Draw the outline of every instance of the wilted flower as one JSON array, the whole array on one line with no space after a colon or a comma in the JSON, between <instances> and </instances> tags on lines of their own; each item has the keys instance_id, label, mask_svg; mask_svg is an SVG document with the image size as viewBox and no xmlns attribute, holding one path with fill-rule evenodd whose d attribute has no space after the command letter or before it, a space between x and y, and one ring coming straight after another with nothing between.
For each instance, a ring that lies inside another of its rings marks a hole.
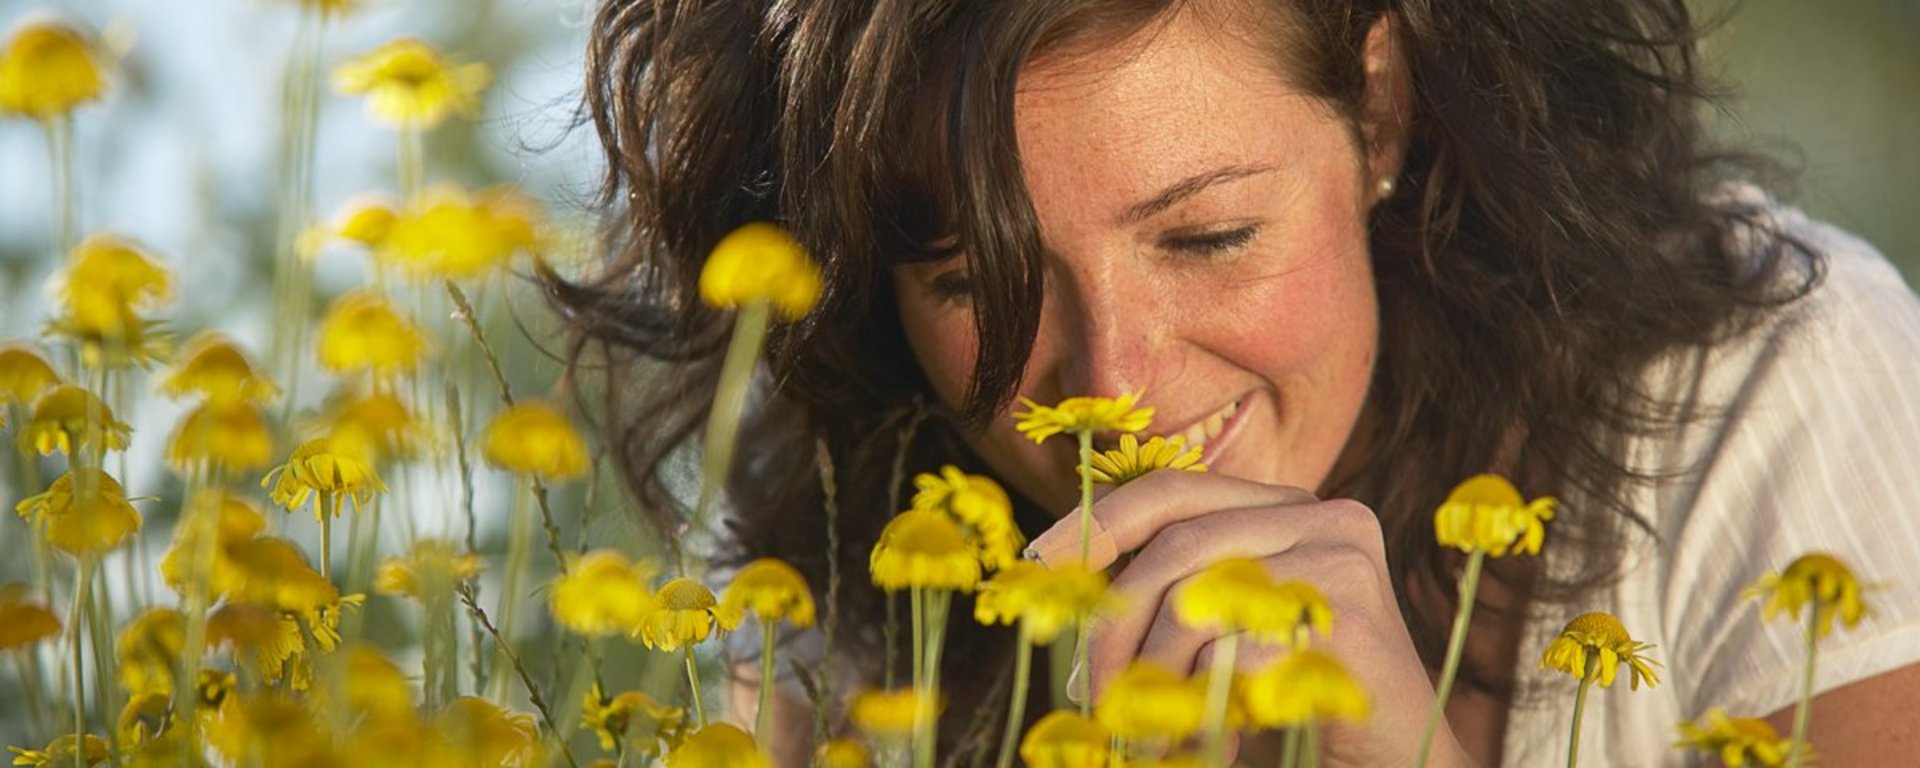
<instances>
[{"instance_id":1,"label":"wilted flower","mask_svg":"<svg viewBox=\"0 0 1920 768\"><path fill-rule=\"evenodd\" d=\"M1311 722L1343 721L1356 722L1369 717L1370 699L1366 692L1337 659L1316 649L1302 649L1295 651L1247 679L1241 695L1241 704L1254 725L1271 728L1295 727Z\"/></svg>"},{"instance_id":2,"label":"wilted flower","mask_svg":"<svg viewBox=\"0 0 1920 768\"><path fill-rule=\"evenodd\" d=\"M1155 408L1135 408L1138 393L1128 393L1115 398L1091 397L1070 397L1053 406L1045 406L1023 397L1019 401L1029 410L1014 414L1018 421L1015 428L1037 444L1052 436L1063 433L1093 433L1115 431L1125 433L1136 433L1149 427Z\"/></svg>"},{"instance_id":3,"label":"wilted flower","mask_svg":"<svg viewBox=\"0 0 1920 768\"><path fill-rule=\"evenodd\" d=\"M651 565L630 563L623 555L611 550L595 550L575 560L549 593L550 611L560 625L576 633L595 637L636 632L641 626L642 620L655 610L656 601L651 590L646 586L655 571Z\"/></svg>"},{"instance_id":4,"label":"wilted flower","mask_svg":"<svg viewBox=\"0 0 1920 768\"><path fill-rule=\"evenodd\" d=\"M357 513L362 505L370 503L375 493L384 493L387 489L365 456L350 446L341 446L331 439L323 437L308 441L295 449L286 463L268 473L261 483L262 487L272 486L271 499L291 512L301 509L315 493L326 494L330 508L315 504L316 519L326 514L338 518L344 501L351 500Z\"/></svg>"},{"instance_id":5,"label":"wilted flower","mask_svg":"<svg viewBox=\"0 0 1920 768\"><path fill-rule=\"evenodd\" d=\"M1755 718L1731 718L1721 709L1714 707L1700 723L1684 722L1679 725L1683 738L1674 747L1695 750L1716 756L1725 768L1742 768L1749 765L1773 768L1786 765L1792 749L1792 739L1781 737L1767 721Z\"/></svg>"},{"instance_id":6,"label":"wilted flower","mask_svg":"<svg viewBox=\"0 0 1920 768\"><path fill-rule=\"evenodd\" d=\"M137 746L159 735L169 724L172 706L171 691L150 691L131 695L121 710L116 727L121 747Z\"/></svg>"},{"instance_id":7,"label":"wilted flower","mask_svg":"<svg viewBox=\"0 0 1920 768\"><path fill-rule=\"evenodd\" d=\"M424 538L415 542L407 556L389 558L382 562L375 576L374 589L383 594L405 595L420 601L451 591L458 583L469 580L478 575L484 566L481 558L473 553L462 552L446 541Z\"/></svg>"},{"instance_id":8,"label":"wilted flower","mask_svg":"<svg viewBox=\"0 0 1920 768\"><path fill-rule=\"evenodd\" d=\"M0 587L0 652L25 649L45 639L59 634L61 626L58 616L46 607L32 600L29 588L21 584L7 584Z\"/></svg>"},{"instance_id":9,"label":"wilted flower","mask_svg":"<svg viewBox=\"0 0 1920 768\"><path fill-rule=\"evenodd\" d=\"M1187 448L1183 437L1168 438L1153 436L1143 446L1134 434L1122 434L1116 449L1095 452L1090 458L1090 475L1093 482L1119 486L1159 469L1172 469L1206 473L1208 466L1200 462L1202 451L1199 447Z\"/></svg>"},{"instance_id":10,"label":"wilted flower","mask_svg":"<svg viewBox=\"0 0 1920 768\"><path fill-rule=\"evenodd\" d=\"M586 442L564 415L550 405L536 401L521 401L497 414L484 430L482 453L488 462L512 472L530 475L547 481L577 477L586 472L588 461Z\"/></svg>"},{"instance_id":11,"label":"wilted flower","mask_svg":"<svg viewBox=\"0 0 1920 768\"><path fill-rule=\"evenodd\" d=\"M1855 626L1871 611L1861 598L1862 586L1849 567L1831 554L1817 552L1798 557L1780 574L1768 574L1743 591L1742 598L1763 600L1763 617L1770 620L1781 612L1798 621L1805 606L1812 604L1816 613L1813 619L1816 638L1831 634L1836 617L1849 629Z\"/></svg>"},{"instance_id":12,"label":"wilted flower","mask_svg":"<svg viewBox=\"0 0 1920 768\"><path fill-rule=\"evenodd\" d=\"M751 736L736 726L727 723L715 722L695 731L666 755L664 762L667 768L763 768L770 764Z\"/></svg>"},{"instance_id":13,"label":"wilted flower","mask_svg":"<svg viewBox=\"0 0 1920 768\"><path fill-rule=\"evenodd\" d=\"M15 754L13 766L45 766L49 768L64 768L75 764L76 745L85 764L90 767L108 760L108 745L104 740L88 733L81 739L72 734L66 734L55 739L42 749L32 750L11 746L7 749Z\"/></svg>"},{"instance_id":14,"label":"wilted flower","mask_svg":"<svg viewBox=\"0 0 1920 768\"><path fill-rule=\"evenodd\" d=\"M241 402L210 402L196 408L185 416L169 440L166 455L169 464L184 472L203 467L216 467L227 473L252 472L271 463L273 455L273 436L265 417L256 406Z\"/></svg>"},{"instance_id":15,"label":"wilted flower","mask_svg":"<svg viewBox=\"0 0 1920 768\"><path fill-rule=\"evenodd\" d=\"M796 239L780 226L765 222L753 222L733 230L714 247L702 269L699 280L699 294L708 305L721 308L739 307L757 301L765 301L788 320L797 320L811 311L822 290L822 278L819 269Z\"/></svg>"},{"instance_id":16,"label":"wilted flower","mask_svg":"<svg viewBox=\"0 0 1920 768\"><path fill-rule=\"evenodd\" d=\"M609 697L596 685L583 699L582 728L596 731L603 750L612 751L632 734L632 743L646 754L658 755L661 741L680 729L684 721L684 710L664 705L641 691L629 691Z\"/></svg>"},{"instance_id":17,"label":"wilted flower","mask_svg":"<svg viewBox=\"0 0 1920 768\"><path fill-rule=\"evenodd\" d=\"M1013 520L1011 501L1003 489L987 476L965 474L957 466L943 466L939 474L921 473L913 479L917 490L911 504L912 509L946 514L964 526L982 564L989 569L1004 568L1016 558L1026 541Z\"/></svg>"},{"instance_id":18,"label":"wilted flower","mask_svg":"<svg viewBox=\"0 0 1920 768\"><path fill-rule=\"evenodd\" d=\"M1439 544L1469 553L1482 552L1494 557L1501 557L1510 553L1537 554L1543 542L1545 522L1553 518L1557 502L1551 497L1543 497L1527 503L1510 482L1498 475L1482 474L1468 479L1455 488L1435 513L1435 531Z\"/></svg>"},{"instance_id":19,"label":"wilted flower","mask_svg":"<svg viewBox=\"0 0 1920 768\"><path fill-rule=\"evenodd\" d=\"M58 452L71 456L76 448L100 450L117 450L125 447L131 432L130 426L117 420L109 406L92 392L74 385L61 385L46 393L35 403L31 416L19 433L22 445L30 445L43 456Z\"/></svg>"},{"instance_id":20,"label":"wilted flower","mask_svg":"<svg viewBox=\"0 0 1920 768\"><path fill-rule=\"evenodd\" d=\"M1298 630L1309 628L1325 634L1331 629L1332 611L1318 590L1302 582L1277 583L1255 559L1237 557L1224 559L1209 566L1180 586L1172 595L1175 617L1190 627L1231 632L1246 632L1258 641L1273 644L1292 642Z\"/></svg>"},{"instance_id":21,"label":"wilted flower","mask_svg":"<svg viewBox=\"0 0 1920 768\"><path fill-rule=\"evenodd\" d=\"M874 583L890 593L907 587L971 591L980 579L981 566L974 547L966 538L959 524L944 514L921 510L909 510L898 515L885 527L870 557L870 571Z\"/></svg>"},{"instance_id":22,"label":"wilted flower","mask_svg":"<svg viewBox=\"0 0 1920 768\"><path fill-rule=\"evenodd\" d=\"M329 736L312 711L302 702L277 691L239 698L206 725L205 740L230 765L310 766L330 764L335 757Z\"/></svg>"},{"instance_id":23,"label":"wilted flower","mask_svg":"<svg viewBox=\"0 0 1920 768\"><path fill-rule=\"evenodd\" d=\"M412 372L427 358L429 343L424 331L398 312L386 296L370 291L354 291L340 296L330 306L320 325L317 338L318 359L322 366L335 373L344 374L370 372L376 382Z\"/></svg>"},{"instance_id":24,"label":"wilted flower","mask_svg":"<svg viewBox=\"0 0 1920 768\"><path fill-rule=\"evenodd\" d=\"M186 640L186 621L180 611L158 606L148 610L121 628L116 647L119 678L122 687L131 697L153 692L171 696L175 686L174 670L182 655Z\"/></svg>"},{"instance_id":25,"label":"wilted flower","mask_svg":"<svg viewBox=\"0 0 1920 768\"><path fill-rule=\"evenodd\" d=\"M253 502L241 496L223 491L203 491L201 495L188 499L184 514L190 516L208 515L213 518L210 523L189 517L176 526L174 543L163 556L159 566L163 580L177 592L185 595L195 564L206 567L215 593L231 588L237 579L228 552L233 545L253 539L266 529L266 519ZM210 549L211 559L203 564L197 560L200 556L199 537L207 534L209 524L215 541Z\"/></svg>"},{"instance_id":26,"label":"wilted flower","mask_svg":"<svg viewBox=\"0 0 1920 768\"><path fill-rule=\"evenodd\" d=\"M1560 635L1550 643L1543 656L1540 667L1555 669L1575 678L1596 682L1602 687L1610 687L1622 662L1627 664L1631 673L1631 687L1636 690L1644 679L1651 687L1660 683L1655 668L1660 664L1642 654L1655 646L1634 641L1616 617L1605 613L1589 613L1577 617L1567 624ZM1590 669L1588 663L1590 658L1595 662Z\"/></svg>"},{"instance_id":27,"label":"wilted flower","mask_svg":"<svg viewBox=\"0 0 1920 768\"><path fill-rule=\"evenodd\" d=\"M975 605L975 618L983 624L1009 624L1023 622L1030 639L1035 644L1051 643L1063 629L1083 623L1118 606L1118 599L1110 593L1104 574L1073 564L1051 569L1030 561L1016 561L981 584Z\"/></svg>"},{"instance_id":28,"label":"wilted flower","mask_svg":"<svg viewBox=\"0 0 1920 768\"><path fill-rule=\"evenodd\" d=\"M66 114L79 105L100 98L105 88L105 62L92 43L73 27L56 21L37 19L16 26L0 50L0 115L17 115L40 120L49 120Z\"/></svg>"},{"instance_id":29,"label":"wilted flower","mask_svg":"<svg viewBox=\"0 0 1920 768\"><path fill-rule=\"evenodd\" d=\"M1059 710L1047 714L1028 731L1019 748L1020 757L1031 768L1101 768L1108 763L1111 735L1095 721L1068 710Z\"/></svg>"},{"instance_id":30,"label":"wilted flower","mask_svg":"<svg viewBox=\"0 0 1920 768\"><path fill-rule=\"evenodd\" d=\"M9 403L29 406L46 392L61 383L60 377L42 355L35 350L24 346L8 345L0 347L0 407ZM4 426L4 409L0 408L0 427Z\"/></svg>"},{"instance_id":31,"label":"wilted flower","mask_svg":"<svg viewBox=\"0 0 1920 768\"><path fill-rule=\"evenodd\" d=\"M90 556L102 554L115 548L140 527L141 517L126 498L120 484L100 469L78 468L58 478L45 492L21 501L15 509L20 515L42 529L50 542L56 547L75 556ZM75 483L76 471L83 479Z\"/></svg>"},{"instance_id":32,"label":"wilted flower","mask_svg":"<svg viewBox=\"0 0 1920 768\"><path fill-rule=\"evenodd\" d=\"M790 565L777 559L763 558L753 561L741 569L724 591L716 615L724 617L730 624L738 626L746 613L751 613L766 627L783 620L796 627L810 627L815 621L815 605L804 577Z\"/></svg>"},{"instance_id":33,"label":"wilted flower","mask_svg":"<svg viewBox=\"0 0 1920 768\"><path fill-rule=\"evenodd\" d=\"M367 109L374 117L395 127L434 128L455 112L471 115L478 109L478 95L491 80L490 69L484 64L456 64L445 59L429 44L414 38L403 38L391 41L337 68L333 74L333 86L343 94L368 96Z\"/></svg>"},{"instance_id":34,"label":"wilted flower","mask_svg":"<svg viewBox=\"0 0 1920 768\"><path fill-rule=\"evenodd\" d=\"M434 727L442 744L451 750L444 755L451 765L472 766L502 766L531 764L537 742L537 734L532 717L526 714L509 712L483 698L468 696L451 701L435 718Z\"/></svg>"},{"instance_id":35,"label":"wilted flower","mask_svg":"<svg viewBox=\"0 0 1920 768\"><path fill-rule=\"evenodd\" d=\"M191 340L181 354L181 360L160 384L161 393L176 398L197 394L217 403L259 403L269 401L278 396L278 388L238 345L219 334L205 332Z\"/></svg>"},{"instance_id":36,"label":"wilted flower","mask_svg":"<svg viewBox=\"0 0 1920 768\"><path fill-rule=\"evenodd\" d=\"M716 625L722 633L735 629L736 625L716 613L718 603L711 591L697 581L685 577L669 580L655 595L655 608L642 619L638 635L649 649L672 651L704 641L713 635Z\"/></svg>"},{"instance_id":37,"label":"wilted flower","mask_svg":"<svg viewBox=\"0 0 1920 768\"><path fill-rule=\"evenodd\" d=\"M1179 742L1197 733L1201 727L1206 703L1206 688L1204 682L1181 676L1151 661L1136 660L1120 673L1102 692L1094 708L1095 720L1112 734L1122 739L1163 743Z\"/></svg>"}]
</instances>

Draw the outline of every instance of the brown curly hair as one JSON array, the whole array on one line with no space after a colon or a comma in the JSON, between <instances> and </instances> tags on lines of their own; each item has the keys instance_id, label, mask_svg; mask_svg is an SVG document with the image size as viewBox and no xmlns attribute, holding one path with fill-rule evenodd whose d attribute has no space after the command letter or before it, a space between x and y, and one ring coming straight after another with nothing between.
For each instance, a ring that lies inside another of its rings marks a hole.
<instances>
[{"instance_id":1,"label":"brown curly hair","mask_svg":"<svg viewBox=\"0 0 1920 768\"><path fill-rule=\"evenodd\" d=\"M704 254L728 230L755 219L781 222L818 256L828 283L820 306L803 322L774 330L768 346L772 380L728 487L734 555L782 557L823 587L832 564L849 577L837 600L838 646L874 659L880 624L886 601L861 578L868 549L899 502L901 473L951 463L981 471L962 440L1008 404L1034 338L1041 294L1040 239L1014 140L1014 91L1023 63L1060 45L1134 32L1179 0L775 0L605 0L591 29L585 106L605 148L606 261L593 276L547 283L578 332L578 346L612 354L610 439L635 489L663 526L680 514L663 485L662 464L693 433L711 400L719 348L731 320L693 298ZM1456 481L1495 468L1535 495L1553 493L1567 502L1554 536L1570 567L1548 574L1516 561L1490 571L1519 601L1482 612L1494 622L1533 601L1565 600L1616 575L1627 530L1643 524L1621 491L1650 477L1621 456L1627 438L1672 429L1680 417L1642 386L1641 371L1663 353L1717 342L1812 288L1822 274L1818 257L1789 239L1761 231L1757 211L1709 194L1720 184L1769 172L1758 158L1710 149L1695 114L1710 99L1694 54L1701 30L1682 0L1265 0L1292 80L1352 122L1366 84L1361 46L1374 22L1387 15L1415 90L1408 151L1397 194L1372 212L1371 251L1381 310L1381 356L1357 434L1379 459L1317 490L1362 501L1378 512L1411 633L1430 662L1444 646L1459 560L1433 543L1428 513ZM980 353L965 405L951 412L936 405L904 341L886 276L893 265L968 253ZM959 670L1000 659L1010 639L957 620L947 662ZM836 462L838 530L825 530L815 444ZM991 680L951 676L949 713L971 712ZM1507 670L1468 670L1467 681L1504 694ZM1048 521L1028 504L1020 511L1030 533Z\"/></svg>"}]
</instances>

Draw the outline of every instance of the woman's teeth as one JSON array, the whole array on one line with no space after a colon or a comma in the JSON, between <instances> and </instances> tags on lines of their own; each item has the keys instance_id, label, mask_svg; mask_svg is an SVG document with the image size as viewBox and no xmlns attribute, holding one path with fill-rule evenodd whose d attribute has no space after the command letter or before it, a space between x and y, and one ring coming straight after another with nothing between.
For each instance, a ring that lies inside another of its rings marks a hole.
<instances>
[{"instance_id":1,"label":"woman's teeth","mask_svg":"<svg viewBox=\"0 0 1920 768\"><path fill-rule=\"evenodd\" d=\"M1203 447L1207 441L1219 435L1225 423L1235 415L1240 402L1236 400L1184 430L1179 436L1188 447Z\"/></svg>"}]
</instances>

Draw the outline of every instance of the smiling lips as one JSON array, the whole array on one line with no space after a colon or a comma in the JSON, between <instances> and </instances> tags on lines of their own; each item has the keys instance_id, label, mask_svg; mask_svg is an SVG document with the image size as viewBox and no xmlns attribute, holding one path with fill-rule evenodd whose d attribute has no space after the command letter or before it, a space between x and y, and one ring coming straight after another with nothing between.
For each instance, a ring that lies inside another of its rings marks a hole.
<instances>
[{"instance_id":1,"label":"smiling lips","mask_svg":"<svg viewBox=\"0 0 1920 768\"><path fill-rule=\"evenodd\" d=\"M1208 441L1220 435L1225 425L1234 417L1240 406L1240 400L1236 399L1215 412L1189 426L1178 435L1189 447L1204 447Z\"/></svg>"}]
</instances>

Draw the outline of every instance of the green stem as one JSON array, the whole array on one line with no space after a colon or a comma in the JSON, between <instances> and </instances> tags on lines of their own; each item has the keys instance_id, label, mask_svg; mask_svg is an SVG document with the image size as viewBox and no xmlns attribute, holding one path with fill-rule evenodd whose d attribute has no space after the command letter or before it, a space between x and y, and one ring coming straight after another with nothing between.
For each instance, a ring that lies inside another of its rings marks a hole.
<instances>
[{"instance_id":1,"label":"green stem","mask_svg":"<svg viewBox=\"0 0 1920 768\"><path fill-rule=\"evenodd\" d=\"M1805 638L1807 654L1802 676L1801 694L1796 706L1788 763L1791 768L1801 768L1808 752L1806 741L1812 706L1815 678L1818 629L1818 622L1821 610L1821 599L1815 595L1810 604Z\"/></svg>"},{"instance_id":2,"label":"green stem","mask_svg":"<svg viewBox=\"0 0 1920 768\"><path fill-rule=\"evenodd\" d=\"M1080 492L1081 499L1079 508L1081 525L1080 550L1081 565L1090 567L1090 552L1092 521L1091 513L1092 497L1091 461L1092 453L1092 432L1082 431L1078 433L1078 457Z\"/></svg>"},{"instance_id":3,"label":"green stem","mask_svg":"<svg viewBox=\"0 0 1920 768\"><path fill-rule=\"evenodd\" d=\"M1444 716L1446 705L1460 665L1476 600L1477 588L1485 557L1485 552L1477 551L1470 554L1458 590L1459 602L1434 700L1423 733L1414 766L1424 768L1427 764L1433 739Z\"/></svg>"},{"instance_id":4,"label":"green stem","mask_svg":"<svg viewBox=\"0 0 1920 768\"><path fill-rule=\"evenodd\" d=\"M773 680L775 673L774 653L777 636L776 632L777 626L762 621L762 644L760 664L760 675L754 736L758 742L764 745L770 745L773 702Z\"/></svg>"},{"instance_id":5,"label":"green stem","mask_svg":"<svg viewBox=\"0 0 1920 768\"><path fill-rule=\"evenodd\" d=\"M56 261L62 258L77 244L77 188L75 181L73 145L74 139L72 118L68 115L61 115L42 122L46 132L54 178L54 223L53 244Z\"/></svg>"},{"instance_id":6,"label":"green stem","mask_svg":"<svg viewBox=\"0 0 1920 768\"><path fill-rule=\"evenodd\" d=\"M703 435L702 480L694 511L684 530L689 533L697 532L717 494L727 480L748 390L755 364L768 330L770 316L768 302L757 300L743 306L739 311L722 364L714 402ZM682 575L689 573L685 543L683 536L675 545Z\"/></svg>"},{"instance_id":7,"label":"green stem","mask_svg":"<svg viewBox=\"0 0 1920 768\"><path fill-rule=\"evenodd\" d=\"M1304 728L1304 724L1288 728L1283 738L1282 754L1280 765L1284 768L1296 768L1299 764L1301 735Z\"/></svg>"},{"instance_id":8,"label":"green stem","mask_svg":"<svg viewBox=\"0 0 1920 768\"><path fill-rule=\"evenodd\" d=\"M1573 768L1577 767L1580 738L1580 728L1587 696L1599 662L1597 655L1588 661L1578 689L1570 727L1570 739L1567 766Z\"/></svg>"},{"instance_id":9,"label":"green stem","mask_svg":"<svg viewBox=\"0 0 1920 768\"><path fill-rule=\"evenodd\" d=\"M916 688L925 685L925 648L923 590L913 586L909 590L910 598L910 623L912 638L912 683Z\"/></svg>"},{"instance_id":10,"label":"green stem","mask_svg":"<svg viewBox=\"0 0 1920 768\"><path fill-rule=\"evenodd\" d=\"M701 688L693 646L689 644L684 647L685 665L690 686L691 696L695 711L698 724L702 727L706 726L708 722L703 703L700 688Z\"/></svg>"},{"instance_id":11,"label":"green stem","mask_svg":"<svg viewBox=\"0 0 1920 768\"><path fill-rule=\"evenodd\" d=\"M1320 747L1318 726L1316 722L1309 720L1300 728L1303 732L1302 741L1302 768L1317 768L1320 763Z\"/></svg>"},{"instance_id":12,"label":"green stem","mask_svg":"<svg viewBox=\"0 0 1920 768\"><path fill-rule=\"evenodd\" d=\"M425 169L423 143L420 127L409 123L401 126L397 132L398 146L397 167L402 205L412 205L422 186Z\"/></svg>"},{"instance_id":13,"label":"green stem","mask_svg":"<svg viewBox=\"0 0 1920 768\"><path fill-rule=\"evenodd\" d=\"M1008 707L1007 724L995 768L1010 768L1024 723L1031 665L1032 647L1031 632L1027 623L1024 619L1019 623L1012 693Z\"/></svg>"},{"instance_id":14,"label":"green stem","mask_svg":"<svg viewBox=\"0 0 1920 768\"><path fill-rule=\"evenodd\" d=\"M1215 641L1215 651L1208 684L1205 717L1206 737L1204 755L1204 765L1225 765L1227 738L1227 709L1237 648L1238 635L1230 632Z\"/></svg>"},{"instance_id":15,"label":"green stem","mask_svg":"<svg viewBox=\"0 0 1920 768\"><path fill-rule=\"evenodd\" d=\"M518 605L527 563L530 558L529 530L531 513L528 503L529 493L525 479L517 480L513 498L506 569L503 577L499 629L502 635L511 638L517 625ZM506 676L496 673L503 666L496 661L495 672L490 682L495 701L504 700L507 684Z\"/></svg>"},{"instance_id":16,"label":"green stem","mask_svg":"<svg viewBox=\"0 0 1920 768\"><path fill-rule=\"evenodd\" d=\"M92 576L91 558L82 557L77 566L76 586L69 624L72 634L70 645L74 728L73 733L79 735L86 734L85 706L84 661L82 634L84 630ZM86 768L83 749L75 749L74 768ZM83 740L84 736L75 736Z\"/></svg>"},{"instance_id":17,"label":"green stem","mask_svg":"<svg viewBox=\"0 0 1920 768\"><path fill-rule=\"evenodd\" d=\"M1080 525L1080 564L1090 566L1092 520L1091 514L1092 496L1091 462L1092 452L1092 432L1080 431L1078 435L1078 473L1081 497L1079 508ZM1067 682L1067 698L1078 703L1082 717L1091 716L1091 671L1087 668L1090 639L1090 622L1080 622L1076 625L1073 657Z\"/></svg>"},{"instance_id":18,"label":"green stem","mask_svg":"<svg viewBox=\"0 0 1920 768\"><path fill-rule=\"evenodd\" d=\"M938 698L940 662L951 593L944 590L931 590L926 594L925 659L922 666L925 672L925 684L916 688L916 731L914 760L916 768L929 768L933 766L937 740L938 714L935 705Z\"/></svg>"},{"instance_id":19,"label":"green stem","mask_svg":"<svg viewBox=\"0 0 1920 768\"><path fill-rule=\"evenodd\" d=\"M322 533L321 540L320 573L324 579L330 580L331 546L331 532L334 506L333 495L330 491L319 491L318 500L318 509Z\"/></svg>"},{"instance_id":20,"label":"green stem","mask_svg":"<svg viewBox=\"0 0 1920 768\"><path fill-rule=\"evenodd\" d=\"M51 740L52 735L48 733L52 727L48 720L39 673L37 654L33 648L19 648L8 654L13 661L25 692L25 702L30 718L29 742L44 743Z\"/></svg>"}]
</instances>

